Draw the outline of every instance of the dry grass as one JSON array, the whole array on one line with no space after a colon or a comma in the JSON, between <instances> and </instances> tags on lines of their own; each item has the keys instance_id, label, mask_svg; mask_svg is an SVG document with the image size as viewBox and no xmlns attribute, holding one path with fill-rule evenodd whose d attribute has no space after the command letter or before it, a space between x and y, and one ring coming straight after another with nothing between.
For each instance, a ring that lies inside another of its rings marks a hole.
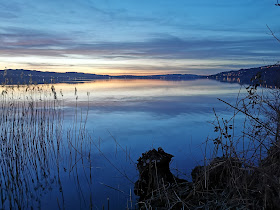
<instances>
[{"instance_id":1,"label":"dry grass","mask_svg":"<svg viewBox=\"0 0 280 210\"><path fill-rule=\"evenodd\" d=\"M204 166L197 166L192 172L192 182L182 181L179 183L170 181L165 183L159 182L159 187L155 187L152 192L152 196L142 199L139 204L141 209L279 209L280 197L280 141L279 137L280 133L280 93L279 89L257 89L257 84L246 88L247 92L247 96L237 100L235 104L230 104L222 100L220 100L233 110L233 116L229 119L220 118L215 112L216 119L213 123L216 137L208 141L206 145L212 142L214 146L211 159L206 159ZM240 133L236 129L236 116L241 115L244 117L243 129ZM148 173L152 173L152 168L150 168Z\"/></svg>"}]
</instances>

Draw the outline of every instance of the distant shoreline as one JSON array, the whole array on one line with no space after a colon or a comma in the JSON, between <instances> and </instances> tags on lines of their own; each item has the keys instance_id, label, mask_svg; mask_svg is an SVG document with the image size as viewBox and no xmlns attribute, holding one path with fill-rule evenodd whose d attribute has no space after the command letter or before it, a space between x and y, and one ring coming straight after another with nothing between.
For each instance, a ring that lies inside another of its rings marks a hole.
<instances>
[{"instance_id":1,"label":"distant shoreline","mask_svg":"<svg viewBox=\"0 0 280 210\"><path fill-rule=\"evenodd\" d=\"M200 79L209 79L216 80L222 82L232 83L247 84L255 84L257 83L265 87L274 88L280 88L280 64L271 65L254 68L246 69L242 69L234 71L227 71L212 75L179 74L146 75L142 76L132 75L121 75L117 76L107 75L90 74L86 73L70 72L61 73L57 72L46 72L34 70L14 69L10 69L0 70L0 83L5 85L30 84L41 84L48 83L46 84L65 83L80 83L86 81L102 80L119 79L142 79L174 81L184 81Z\"/></svg>"}]
</instances>

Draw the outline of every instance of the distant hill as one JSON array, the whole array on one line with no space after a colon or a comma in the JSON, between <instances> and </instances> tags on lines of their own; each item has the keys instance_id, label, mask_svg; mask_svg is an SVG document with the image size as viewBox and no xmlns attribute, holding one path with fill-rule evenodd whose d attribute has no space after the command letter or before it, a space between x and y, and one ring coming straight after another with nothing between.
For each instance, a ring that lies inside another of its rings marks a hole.
<instances>
[{"instance_id":1,"label":"distant hill","mask_svg":"<svg viewBox=\"0 0 280 210\"><path fill-rule=\"evenodd\" d=\"M237 83L244 84L260 84L261 86L268 87L280 87L280 64L274 64L276 65L272 65L255 68L246 69L242 69L237 71L231 71L223 72L209 76L206 78L213 79L223 82Z\"/></svg>"},{"instance_id":2,"label":"distant hill","mask_svg":"<svg viewBox=\"0 0 280 210\"><path fill-rule=\"evenodd\" d=\"M103 75L89 74L73 72L60 73L54 72L43 72L34 70L14 69L8 69L4 70L0 70L0 81L1 83L10 84L18 84L39 83L37 84L46 83L50 83L69 82L82 81L86 80L103 79L108 79L110 75Z\"/></svg>"},{"instance_id":3,"label":"distant hill","mask_svg":"<svg viewBox=\"0 0 280 210\"><path fill-rule=\"evenodd\" d=\"M165 75L155 75L141 76L127 75L115 76L112 78L127 79L153 79L170 80L192 80L197 79L204 78L204 76L202 76L191 74L167 74Z\"/></svg>"},{"instance_id":4,"label":"distant hill","mask_svg":"<svg viewBox=\"0 0 280 210\"><path fill-rule=\"evenodd\" d=\"M176 81L181 80L192 80L205 78L217 80L221 82L226 82L244 84L254 84L258 83L266 87L280 87L280 64L271 65L255 68L246 69L242 69L237 71L229 71L207 76L202 76L191 74L183 74L149 75L145 76L123 75L118 76L104 75L92 74L73 72L60 73L54 72L45 72L33 70L16 69L12 69L0 70L0 84L22 84L35 83L39 84L48 83L60 83L65 82L69 83L80 82L91 80L106 79L149 79L172 80Z\"/></svg>"},{"instance_id":5,"label":"distant hill","mask_svg":"<svg viewBox=\"0 0 280 210\"><path fill-rule=\"evenodd\" d=\"M79 82L90 80L105 79L151 79L174 80L189 80L201 78L203 77L201 76L189 74L178 74L156 75L142 76L124 75L118 76L102 75L92 74L73 72L60 73L54 72L45 72L33 70L15 69L8 69L4 70L0 70L0 84L25 84L34 83L41 84L46 83Z\"/></svg>"}]
</instances>

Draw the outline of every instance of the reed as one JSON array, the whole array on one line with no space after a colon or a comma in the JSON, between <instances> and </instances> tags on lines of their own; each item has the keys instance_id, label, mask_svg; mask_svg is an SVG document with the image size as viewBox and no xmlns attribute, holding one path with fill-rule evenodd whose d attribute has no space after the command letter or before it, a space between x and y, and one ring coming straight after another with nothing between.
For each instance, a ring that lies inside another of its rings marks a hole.
<instances>
[{"instance_id":1,"label":"reed","mask_svg":"<svg viewBox=\"0 0 280 210\"><path fill-rule=\"evenodd\" d=\"M29 84L14 86L4 85L1 87L0 104L0 114L0 153L1 157L0 162L0 186L1 208L6 209L20 209L39 208L41 204L41 197L50 191L54 188L59 188L59 193L57 199L58 207L64 209L65 207L65 201L63 189L63 180L61 180L61 173L69 173L69 176L75 177L77 190L77 194L85 200L79 181L80 172L77 167L83 167L84 175L87 179L88 185L87 187L91 188L91 150L90 141L85 141L88 137L85 126L87 114L79 113L77 106L74 118L75 122L72 127L64 128L64 107L63 92L58 93L53 85L39 85ZM83 205L92 206L92 194L90 193Z\"/></svg>"}]
</instances>

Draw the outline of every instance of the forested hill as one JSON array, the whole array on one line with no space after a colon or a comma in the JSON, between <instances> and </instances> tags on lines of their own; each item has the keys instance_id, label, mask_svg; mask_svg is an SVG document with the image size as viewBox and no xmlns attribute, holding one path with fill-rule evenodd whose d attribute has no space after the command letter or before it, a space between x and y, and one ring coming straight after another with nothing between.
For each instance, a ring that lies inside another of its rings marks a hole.
<instances>
[{"instance_id":1,"label":"forested hill","mask_svg":"<svg viewBox=\"0 0 280 210\"><path fill-rule=\"evenodd\" d=\"M208 76L207 78L212 79L214 79L223 82L237 83L244 84L260 84L261 86L274 88L275 87L280 87L280 64L274 64L276 65L272 65L255 68L246 69L242 69L237 71L231 71L223 72L213 75Z\"/></svg>"},{"instance_id":2,"label":"forested hill","mask_svg":"<svg viewBox=\"0 0 280 210\"><path fill-rule=\"evenodd\" d=\"M155 75L142 76L124 75L117 76L103 75L92 74L73 72L60 73L54 72L45 72L33 70L15 69L7 69L5 70L0 70L0 82L7 84L23 84L36 83L40 84L45 83L50 83L73 82L78 82L90 80L105 79L151 79L174 80L186 80L202 78L202 76L195 75L189 74L177 74Z\"/></svg>"},{"instance_id":3,"label":"forested hill","mask_svg":"<svg viewBox=\"0 0 280 210\"><path fill-rule=\"evenodd\" d=\"M40 84L41 83L56 83L63 82L80 81L98 79L107 79L110 77L107 75L103 75L89 74L73 72L60 73L54 72L43 72L34 70L14 69L8 69L4 70L0 70L0 81L1 83L10 84L21 84L36 83Z\"/></svg>"},{"instance_id":4,"label":"forested hill","mask_svg":"<svg viewBox=\"0 0 280 210\"><path fill-rule=\"evenodd\" d=\"M112 76L108 75L89 74L85 73L71 72L60 73L54 72L45 72L33 70L16 69L12 69L0 70L0 84L23 84L36 83L40 84L45 83L77 82L90 80L105 79L150 79L173 80L191 80L205 78L217 80L223 82L237 83L244 84L259 84L266 87L280 87L280 64L276 64L274 65L266 66L255 68L247 69L243 69L235 71L229 71L207 76L202 76L191 74L171 74L139 76L129 75Z\"/></svg>"}]
</instances>

